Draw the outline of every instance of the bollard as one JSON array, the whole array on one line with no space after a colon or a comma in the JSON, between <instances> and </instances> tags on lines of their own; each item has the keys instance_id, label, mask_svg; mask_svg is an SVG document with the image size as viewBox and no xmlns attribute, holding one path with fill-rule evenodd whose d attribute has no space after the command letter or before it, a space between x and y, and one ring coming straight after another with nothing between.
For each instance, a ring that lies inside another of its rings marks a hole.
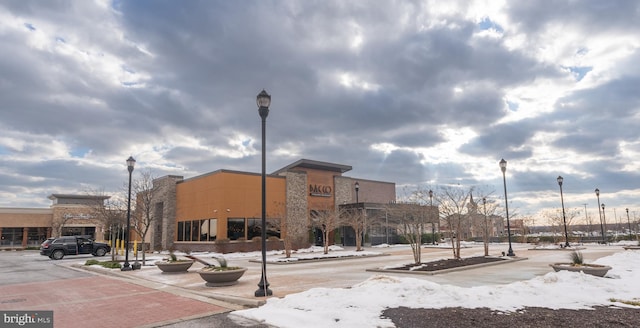
<instances>
[{"instance_id":1,"label":"bollard","mask_svg":"<svg viewBox=\"0 0 640 328\"><path fill-rule=\"evenodd\" d=\"M138 257L137 256L138 252L137 241L138 240L134 240L134 250L133 248L134 256Z\"/></svg>"}]
</instances>

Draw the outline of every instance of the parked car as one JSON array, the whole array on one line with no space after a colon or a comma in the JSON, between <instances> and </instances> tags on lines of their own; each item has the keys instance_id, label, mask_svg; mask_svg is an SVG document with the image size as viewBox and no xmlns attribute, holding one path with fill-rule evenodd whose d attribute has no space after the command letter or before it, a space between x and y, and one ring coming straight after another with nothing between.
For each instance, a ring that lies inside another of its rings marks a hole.
<instances>
[{"instance_id":1,"label":"parked car","mask_svg":"<svg viewBox=\"0 0 640 328\"><path fill-rule=\"evenodd\" d=\"M111 247L105 243L96 242L87 236L62 236L60 237L55 237L49 238L42 243L40 249L40 254L55 260L60 260L66 255L91 254L95 256L103 256L111 251Z\"/></svg>"}]
</instances>

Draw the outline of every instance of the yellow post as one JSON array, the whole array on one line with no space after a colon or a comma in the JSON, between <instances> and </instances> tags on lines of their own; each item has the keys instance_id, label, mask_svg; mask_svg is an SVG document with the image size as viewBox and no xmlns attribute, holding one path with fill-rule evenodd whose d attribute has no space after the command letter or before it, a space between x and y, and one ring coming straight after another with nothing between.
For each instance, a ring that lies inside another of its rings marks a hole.
<instances>
[{"instance_id":1,"label":"yellow post","mask_svg":"<svg viewBox=\"0 0 640 328\"><path fill-rule=\"evenodd\" d=\"M115 244L115 253L116 255L120 255L120 239L116 239Z\"/></svg>"},{"instance_id":2,"label":"yellow post","mask_svg":"<svg viewBox=\"0 0 640 328\"><path fill-rule=\"evenodd\" d=\"M138 239L134 240L134 248L133 250L134 256L137 256L138 249L137 244L137 240Z\"/></svg>"}]
</instances>

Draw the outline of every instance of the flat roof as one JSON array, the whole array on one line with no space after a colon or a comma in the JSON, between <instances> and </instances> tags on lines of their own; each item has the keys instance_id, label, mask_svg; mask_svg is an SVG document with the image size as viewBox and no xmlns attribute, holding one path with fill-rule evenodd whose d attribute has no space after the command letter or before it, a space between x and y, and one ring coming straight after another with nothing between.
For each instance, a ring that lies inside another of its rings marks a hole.
<instances>
[{"instance_id":1,"label":"flat roof","mask_svg":"<svg viewBox=\"0 0 640 328\"><path fill-rule=\"evenodd\" d=\"M304 168L320 170L333 172L344 173L351 170L352 166L333 163L312 160L306 159L302 159L297 161L274 172L273 174L277 174L291 170L299 167Z\"/></svg>"},{"instance_id":2,"label":"flat roof","mask_svg":"<svg viewBox=\"0 0 640 328\"><path fill-rule=\"evenodd\" d=\"M88 195L68 194L52 194L47 198L51 200L60 199L100 199L105 200L110 198L112 196L96 195Z\"/></svg>"}]
</instances>

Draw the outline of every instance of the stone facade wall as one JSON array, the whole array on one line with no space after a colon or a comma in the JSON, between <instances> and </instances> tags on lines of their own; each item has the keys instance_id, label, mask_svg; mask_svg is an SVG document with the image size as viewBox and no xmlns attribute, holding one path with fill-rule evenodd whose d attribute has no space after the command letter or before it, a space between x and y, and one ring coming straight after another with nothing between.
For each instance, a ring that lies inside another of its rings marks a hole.
<instances>
[{"instance_id":1,"label":"stone facade wall","mask_svg":"<svg viewBox=\"0 0 640 328\"><path fill-rule=\"evenodd\" d=\"M352 185L356 182L354 180L348 177L338 176L334 176L334 184L335 192L334 190L335 205L336 207L342 204L355 202L355 191Z\"/></svg>"},{"instance_id":2,"label":"stone facade wall","mask_svg":"<svg viewBox=\"0 0 640 328\"><path fill-rule=\"evenodd\" d=\"M103 234L106 229L104 222L92 212L95 210L89 205L69 205L66 204L62 205L53 205L52 208L53 211L51 225L52 229L52 233L54 237L60 236L63 227L95 227L95 236L92 236L97 240L103 240Z\"/></svg>"},{"instance_id":3,"label":"stone facade wall","mask_svg":"<svg viewBox=\"0 0 640 328\"><path fill-rule=\"evenodd\" d=\"M304 172L295 172L291 171L282 173L286 178L286 217L287 233L294 246L303 247L308 246L308 210L307 187L307 174Z\"/></svg>"},{"instance_id":4,"label":"stone facade wall","mask_svg":"<svg viewBox=\"0 0 640 328\"><path fill-rule=\"evenodd\" d=\"M151 250L167 250L173 248L176 224L175 220L176 216L176 184L184 178L181 176L173 176L169 175L153 180L153 221L150 242Z\"/></svg>"}]
</instances>

